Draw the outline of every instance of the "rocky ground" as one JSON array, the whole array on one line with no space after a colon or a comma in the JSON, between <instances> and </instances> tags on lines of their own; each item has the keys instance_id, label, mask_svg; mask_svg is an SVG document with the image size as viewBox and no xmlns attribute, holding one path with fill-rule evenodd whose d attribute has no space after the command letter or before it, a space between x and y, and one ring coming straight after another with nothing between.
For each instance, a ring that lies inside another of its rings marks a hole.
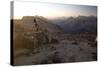
<instances>
[{"instance_id":1,"label":"rocky ground","mask_svg":"<svg viewBox=\"0 0 100 67\"><path fill-rule=\"evenodd\" d=\"M18 49L15 51L14 58L15 56L14 61L14 65L27 65L32 64L30 65L37 64L45 64L58 63L75 62L90 61L96 61L97 59L97 44L95 40L96 35L92 34L80 34L74 35L64 34L60 36L57 36L58 40L58 42L57 43L53 43L47 44L38 48L34 49L35 50L23 49Z\"/></svg>"}]
</instances>

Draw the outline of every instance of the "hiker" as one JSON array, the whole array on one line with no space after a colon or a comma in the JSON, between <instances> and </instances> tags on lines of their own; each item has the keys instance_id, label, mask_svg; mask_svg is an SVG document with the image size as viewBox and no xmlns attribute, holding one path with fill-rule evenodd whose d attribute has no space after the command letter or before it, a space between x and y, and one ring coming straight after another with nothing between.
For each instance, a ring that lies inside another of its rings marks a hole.
<instances>
[{"instance_id":1,"label":"hiker","mask_svg":"<svg viewBox=\"0 0 100 67\"><path fill-rule=\"evenodd\" d=\"M35 28L37 32L39 29L38 30L39 27L35 18L34 17L34 22L33 20L34 24L35 27L33 28Z\"/></svg>"}]
</instances>

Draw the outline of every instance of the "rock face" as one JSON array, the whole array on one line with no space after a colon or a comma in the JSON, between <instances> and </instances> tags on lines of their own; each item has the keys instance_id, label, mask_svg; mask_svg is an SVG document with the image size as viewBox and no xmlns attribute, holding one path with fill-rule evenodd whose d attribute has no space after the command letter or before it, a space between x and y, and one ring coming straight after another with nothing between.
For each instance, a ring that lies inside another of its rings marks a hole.
<instances>
[{"instance_id":1,"label":"rock face","mask_svg":"<svg viewBox=\"0 0 100 67\"><path fill-rule=\"evenodd\" d=\"M61 33L63 31L62 28L61 29L58 25L51 23L52 22L47 19L43 17L39 16L24 16L21 21L22 21L22 26L24 27L25 31L30 32L28 31L33 31L33 25L35 24L34 21L34 17L35 19L35 20L37 23L39 27L39 29L43 30L47 30L48 32L53 33L60 32Z\"/></svg>"},{"instance_id":2,"label":"rock face","mask_svg":"<svg viewBox=\"0 0 100 67\"><path fill-rule=\"evenodd\" d=\"M14 20L14 40L15 48L21 48L19 47L23 48L26 47L24 48L29 48L29 45L31 49L32 47L34 48L41 47L39 46L44 45L50 43L57 42L57 40L53 34L58 33L62 33L63 30L58 26L49 22L48 20L42 17L38 16L25 16L20 20ZM24 40L24 44L23 42Z\"/></svg>"},{"instance_id":3,"label":"rock face","mask_svg":"<svg viewBox=\"0 0 100 67\"><path fill-rule=\"evenodd\" d=\"M51 43L52 39L54 39L51 33L50 31L49 33L49 30L39 24L41 23L40 21L37 20L39 20L38 17L33 17L35 18L30 18L33 20L29 21L33 23L33 31L32 29L33 36L32 34L33 42L33 47L34 49L40 47L45 44ZM46 25L45 24L46 23L48 22L43 22L42 20L42 24L42 25ZM48 23L47 25L49 26ZM47 27L48 26L46 26L46 27Z\"/></svg>"}]
</instances>

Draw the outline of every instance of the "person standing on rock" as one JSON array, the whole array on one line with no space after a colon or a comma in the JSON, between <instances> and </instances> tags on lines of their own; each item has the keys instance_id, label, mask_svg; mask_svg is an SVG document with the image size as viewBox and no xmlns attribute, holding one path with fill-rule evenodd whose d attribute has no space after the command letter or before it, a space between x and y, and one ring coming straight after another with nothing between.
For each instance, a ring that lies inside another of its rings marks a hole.
<instances>
[{"instance_id":1,"label":"person standing on rock","mask_svg":"<svg viewBox=\"0 0 100 67\"><path fill-rule=\"evenodd\" d=\"M36 18L34 18L33 21L33 26L34 32L33 30L34 34L33 32L34 39L33 37L34 45L33 47L36 48L39 46L38 42L39 42L38 38L39 34L38 36L39 31L38 27L39 29L39 27L37 23Z\"/></svg>"},{"instance_id":2,"label":"person standing on rock","mask_svg":"<svg viewBox=\"0 0 100 67\"><path fill-rule=\"evenodd\" d=\"M35 30L36 32L40 29L38 29L39 27L37 23L37 22L35 17L33 21Z\"/></svg>"}]
</instances>

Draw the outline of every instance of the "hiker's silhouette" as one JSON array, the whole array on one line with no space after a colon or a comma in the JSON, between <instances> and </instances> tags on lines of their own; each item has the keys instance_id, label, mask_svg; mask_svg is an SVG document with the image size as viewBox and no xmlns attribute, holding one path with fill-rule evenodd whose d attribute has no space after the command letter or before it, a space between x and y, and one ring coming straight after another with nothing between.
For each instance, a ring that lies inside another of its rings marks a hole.
<instances>
[{"instance_id":1,"label":"hiker's silhouette","mask_svg":"<svg viewBox=\"0 0 100 67\"><path fill-rule=\"evenodd\" d=\"M37 32L39 27L38 25L35 17L33 21L33 22L36 29Z\"/></svg>"}]
</instances>

